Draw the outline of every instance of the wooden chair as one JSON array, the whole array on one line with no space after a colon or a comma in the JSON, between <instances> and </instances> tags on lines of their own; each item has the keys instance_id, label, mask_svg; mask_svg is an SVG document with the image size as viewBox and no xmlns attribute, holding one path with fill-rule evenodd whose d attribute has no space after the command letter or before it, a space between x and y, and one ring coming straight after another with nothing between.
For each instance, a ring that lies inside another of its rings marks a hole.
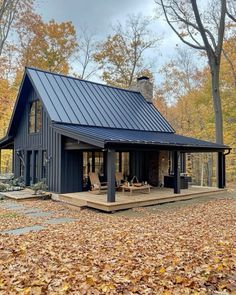
<instances>
[{"instance_id":1,"label":"wooden chair","mask_svg":"<svg viewBox=\"0 0 236 295\"><path fill-rule=\"evenodd\" d=\"M96 172L90 172L89 175L91 186L91 191L96 191L97 189L99 193L103 190L107 190L108 186L107 187L107 182L100 182L98 175Z\"/></svg>"},{"instance_id":2,"label":"wooden chair","mask_svg":"<svg viewBox=\"0 0 236 295\"><path fill-rule=\"evenodd\" d=\"M122 184L123 181L124 183L124 176L122 172L116 172L115 176L116 182L116 187L119 188Z\"/></svg>"}]
</instances>

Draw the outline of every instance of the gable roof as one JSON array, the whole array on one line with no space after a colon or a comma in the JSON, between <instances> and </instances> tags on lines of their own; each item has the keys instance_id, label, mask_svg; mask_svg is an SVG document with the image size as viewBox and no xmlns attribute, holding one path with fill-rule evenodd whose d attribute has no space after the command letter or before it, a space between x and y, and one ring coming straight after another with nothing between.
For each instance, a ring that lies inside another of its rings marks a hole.
<instances>
[{"instance_id":1,"label":"gable roof","mask_svg":"<svg viewBox=\"0 0 236 295\"><path fill-rule=\"evenodd\" d=\"M52 121L60 123L79 124L79 125L88 126L125 129L134 130L139 130L165 132L175 132L171 126L152 104L146 100L139 92L122 89L79 79L71 77L44 71L32 68L26 68L26 73L40 98L41 98L46 109Z\"/></svg>"}]
</instances>

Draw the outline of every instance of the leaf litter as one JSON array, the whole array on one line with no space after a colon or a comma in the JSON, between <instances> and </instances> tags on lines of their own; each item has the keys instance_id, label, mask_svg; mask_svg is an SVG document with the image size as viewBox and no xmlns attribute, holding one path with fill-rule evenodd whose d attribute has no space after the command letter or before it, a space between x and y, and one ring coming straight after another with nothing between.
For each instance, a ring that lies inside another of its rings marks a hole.
<instances>
[{"instance_id":1,"label":"leaf litter","mask_svg":"<svg viewBox=\"0 0 236 295\"><path fill-rule=\"evenodd\" d=\"M0 235L0 294L161 294L165 295L172 294L236 294L236 200L226 198L163 211L159 210L151 211L145 208L141 209L142 215L137 217L116 216L89 210L72 210L59 203L50 201L34 201L23 205L36 207L46 211L56 211L55 216L64 216L78 218L75 222L57 225L50 225L43 231L18 236ZM15 218L9 218L13 227ZM0 218L1 229L5 226ZM36 222L40 223L42 219L38 218ZM28 220L21 220L25 225ZM17 216L16 222L18 226L19 221Z\"/></svg>"}]
</instances>

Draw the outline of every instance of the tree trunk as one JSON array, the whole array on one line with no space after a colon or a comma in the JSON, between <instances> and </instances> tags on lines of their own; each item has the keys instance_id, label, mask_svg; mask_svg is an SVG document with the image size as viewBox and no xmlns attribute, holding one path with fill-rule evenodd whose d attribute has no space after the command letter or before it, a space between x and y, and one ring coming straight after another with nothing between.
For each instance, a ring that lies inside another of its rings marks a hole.
<instances>
[{"instance_id":1,"label":"tree trunk","mask_svg":"<svg viewBox=\"0 0 236 295\"><path fill-rule=\"evenodd\" d=\"M222 111L220 95L219 76L220 67L218 63L214 60L215 61L210 62L211 73L212 81L212 91L213 103L215 115L215 137L216 143L223 144L223 124Z\"/></svg>"}]
</instances>

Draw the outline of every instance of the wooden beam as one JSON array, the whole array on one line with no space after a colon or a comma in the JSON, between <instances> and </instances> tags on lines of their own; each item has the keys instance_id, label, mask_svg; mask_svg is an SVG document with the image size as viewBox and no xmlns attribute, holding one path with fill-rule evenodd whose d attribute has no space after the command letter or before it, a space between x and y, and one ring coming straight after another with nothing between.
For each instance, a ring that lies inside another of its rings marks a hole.
<instances>
[{"instance_id":1,"label":"wooden beam","mask_svg":"<svg viewBox=\"0 0 236 295\"><path fill-rule=\"evenodd\" d=\"M65 150L93 150L98 149L97 147L92 145L80 142L66 142L65 145Z\"/></svg>"},{"instance_id":2,"label":"wooden beam","mask_svg":"<svg viewBox=\"0 0 236 295\"><path fill-rule=\"evenodd\" d=\"M174 192L175 194L179 194L180 192L180 152L178 151L174 151L173 164L174 166Z\"/></svg>"},{"instance_id":3,"label":"wooden beam","mask_svg":"<svg viewBox=\"0 0 236 295\"><path fill-rule=\"evenodd\" d=\"M107 154L107 175L108 189L107 198L107 202L115 202L115 154L115 150L108 149Z\"/></svg>"}]
</instances>

